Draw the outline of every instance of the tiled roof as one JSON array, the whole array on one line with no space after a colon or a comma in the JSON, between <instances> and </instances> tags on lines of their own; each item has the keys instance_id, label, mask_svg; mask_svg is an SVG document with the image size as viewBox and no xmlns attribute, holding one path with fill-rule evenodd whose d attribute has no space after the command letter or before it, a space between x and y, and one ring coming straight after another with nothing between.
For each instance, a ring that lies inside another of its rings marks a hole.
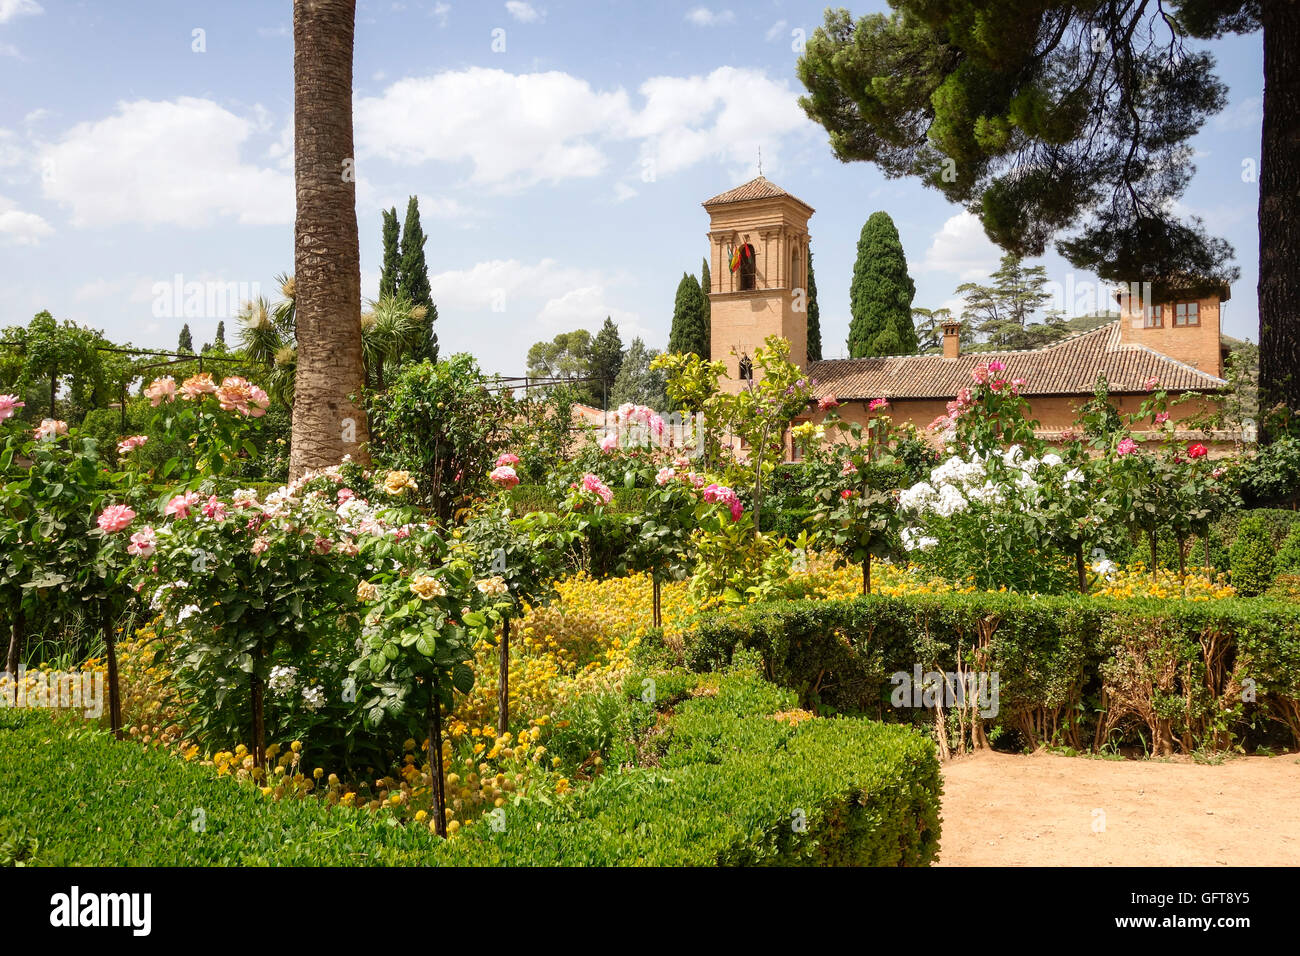
<instances>
[{"instance_id":1,"label":"tiled roof","mask_svg":"<svg viewBox=\"0 0 1300 956\"><path fill-rule=\"evenodd\" d=\"M790 198L811 210L813 208L760 175L753 180L713 197L701 204L706 207L723 204L781 197Z\"/></svg>"},{"instance_id":2,"label":"tiled roof","mask_svg":"<svg viewBox=\"0 0 1300 956\"><path fill-rule=\"evenodd\" d=\"M819 397L832 394L840 399L907 398L949 400L972 381L971 372L977 364L997 359L1007 366L1001 377L1026 379L1028 383L1021 393L1028 396L1092 394L1098 373L1104 372L1113 393L1137 393L1145 391L1144 382L1154 377L1162 387L1172 391L1213 390L1225 387L1227 382L1142 345L1120 342L1120 322L1115 321L1038 350L966 353L955 359L934 355L822 360L808 365Z\"/></svg>"}]
</instances>

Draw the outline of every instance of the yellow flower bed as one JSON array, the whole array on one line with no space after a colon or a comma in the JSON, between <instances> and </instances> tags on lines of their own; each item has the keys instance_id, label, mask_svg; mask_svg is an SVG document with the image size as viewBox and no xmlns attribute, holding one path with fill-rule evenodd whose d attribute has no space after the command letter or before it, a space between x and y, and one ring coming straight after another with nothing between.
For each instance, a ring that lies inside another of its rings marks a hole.
<instances>
[{"instance_id":1,"label":"yellow flower bed","mask_svg":"<svg viewBox=\"0 0 1300 956\"><path fill-rule=\"evenodd\" d=\"M1095 596L1114 598L1152 598L1173 600L1206 601L1233 597L1237 592L1228 581L1228 575L1222 573L1208 574L1204 571L1190 572L1181 579L1176 571L1159 568L1154 579L1146 566L1139 562L1120 569L1108 579L1095 585L1091 593Z\"/></svg>"}]
</instances>

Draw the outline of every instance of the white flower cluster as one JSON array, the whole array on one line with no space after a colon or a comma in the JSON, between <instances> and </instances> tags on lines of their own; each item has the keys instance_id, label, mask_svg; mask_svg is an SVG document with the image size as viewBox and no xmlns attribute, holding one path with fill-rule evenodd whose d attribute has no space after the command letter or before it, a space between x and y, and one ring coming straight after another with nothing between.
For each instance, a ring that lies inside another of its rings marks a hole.
<instances>
[{"instance_id":1,"label":"white flower cluster","mask_svg":"<svg viewBox=\"0 0 1300 956\"><path fill-rule=\"evenodd\" d=\"M906 550L910 551L917 550L925 551L935 546L939 543L937 539L925 535L919 528L904 528L900 533L901 540Z\"/></svg>"},{"instance_id":2,"label":"white flower cluster","mask_svg":"<svg viewBox=\"0 0 1300 956\"><path fill-rule=\"evenodd\" d=\"M293 691L297 683L297 668L290 666L277 666L272 669L268 681L268 687L275 696L284 696Z\"/></svg>"},{"instance_id":3,"label":"white flower cluster","mask_svg":"<svg viewBox=\"0 0 1300 956\"><path fill-rule=\"evenodd\" d=\"M967 459L954 455L931 470L928 481L922 481L900 492L899 505L902 510L916 514L933 514L945 518L964 511L972 504L994 507L1006 506L1013 502L1033 504L1038 499L1039 483L1034 476L1040 468L1061 466L1065 461L1055 453L1047 453L1040 459L1026 454L1021 445L1012 445L1000 454L974 455ZM1063 479L1066 484L1083 482L1083 474L1074 468Z\"/></svg>"}]
</instances>

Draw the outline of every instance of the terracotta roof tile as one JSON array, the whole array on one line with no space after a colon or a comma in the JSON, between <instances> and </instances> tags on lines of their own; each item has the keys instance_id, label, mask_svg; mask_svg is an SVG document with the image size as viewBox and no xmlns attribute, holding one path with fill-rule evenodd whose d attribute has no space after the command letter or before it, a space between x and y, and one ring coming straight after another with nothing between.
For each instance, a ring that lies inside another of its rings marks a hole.
<instances>
[{"instance_id":1,"label":"terracotta roof tile","mask_svg":"<svg viewBox=\"0 0 1300 956\"><path fill-rule=\"evenodd\" d=\"M792 195L760 175L753 180L713 197L701 204L706 207L723 204L781 197L787 197L792 199L811 210L810 206Z\"/></svg>"},{"instance_id":2,"label":"terracotta roof tile","mask_svg":"<svg viewBox=\"0 0 1300 956\"><path fill-rule=\"evenodd\" d=\"M1113 393L1137 393L1145 391L1143 383L1152 377L1170 391L1215 390L1227 386L1226 382L1142 345L1120 342L1120 323L1115 321L1037 350L969 353L952 360L936 355L823 360L811 363L808 369L819 397L832 394L842 400L885 398L953 399L959 389L972 383L971 372L977 364L997 359L1006 364L1005 379L1024 378L1029 382L1022 392L1025 396L1092 394L1098 373L1104 372Z\"/></svg>"}]
</instances>

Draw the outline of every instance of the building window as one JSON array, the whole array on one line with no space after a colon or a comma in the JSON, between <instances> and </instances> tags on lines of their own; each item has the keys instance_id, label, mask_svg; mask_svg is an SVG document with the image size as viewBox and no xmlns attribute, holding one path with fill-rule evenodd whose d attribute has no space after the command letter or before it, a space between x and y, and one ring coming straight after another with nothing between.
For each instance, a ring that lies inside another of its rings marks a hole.
<instances>
[{"instance_id":1,"label":"building window","mask_svg":"<svg viewBox=\"0 0 1300 956\"><path fill-rule=\"evenodd\" d=\"M740 290L745 291L757 289L756 278L756 258L753 245L746 242L740 249L738 270L740 275Z\"/></svg>"},{"instance_id":2,"label":"building window","mask_svg":"<svg viewBox=\"0 0 1300 956\"><path fill-rule=\"evenodd\" d=\"M752 360L747 355L743 355L740 360L739 365L739 379L743 381L752 381L754 377Z\"/></svg>"},{"instance_id":3,"label":"building window","mask_svg":"<svg viewBox=\"0 0 1300 956\"><path fill-rule=\"evenodd\" d=\"M1199 326L1199 303L1195 301L1177 303L1174 307L1174 325L1178 327Z\"/></svg>"},{"instance_id":4,"label":"building window","mask_svg":"<svg viewBox=\"0 0 1300 956\"><path fill-rule=\"evenodd\" d=\"M1144 317L1144 328L1159 328L1163 327L1163 314L1161 305L1146 306Z\"/></svg>"}]
</instances>

